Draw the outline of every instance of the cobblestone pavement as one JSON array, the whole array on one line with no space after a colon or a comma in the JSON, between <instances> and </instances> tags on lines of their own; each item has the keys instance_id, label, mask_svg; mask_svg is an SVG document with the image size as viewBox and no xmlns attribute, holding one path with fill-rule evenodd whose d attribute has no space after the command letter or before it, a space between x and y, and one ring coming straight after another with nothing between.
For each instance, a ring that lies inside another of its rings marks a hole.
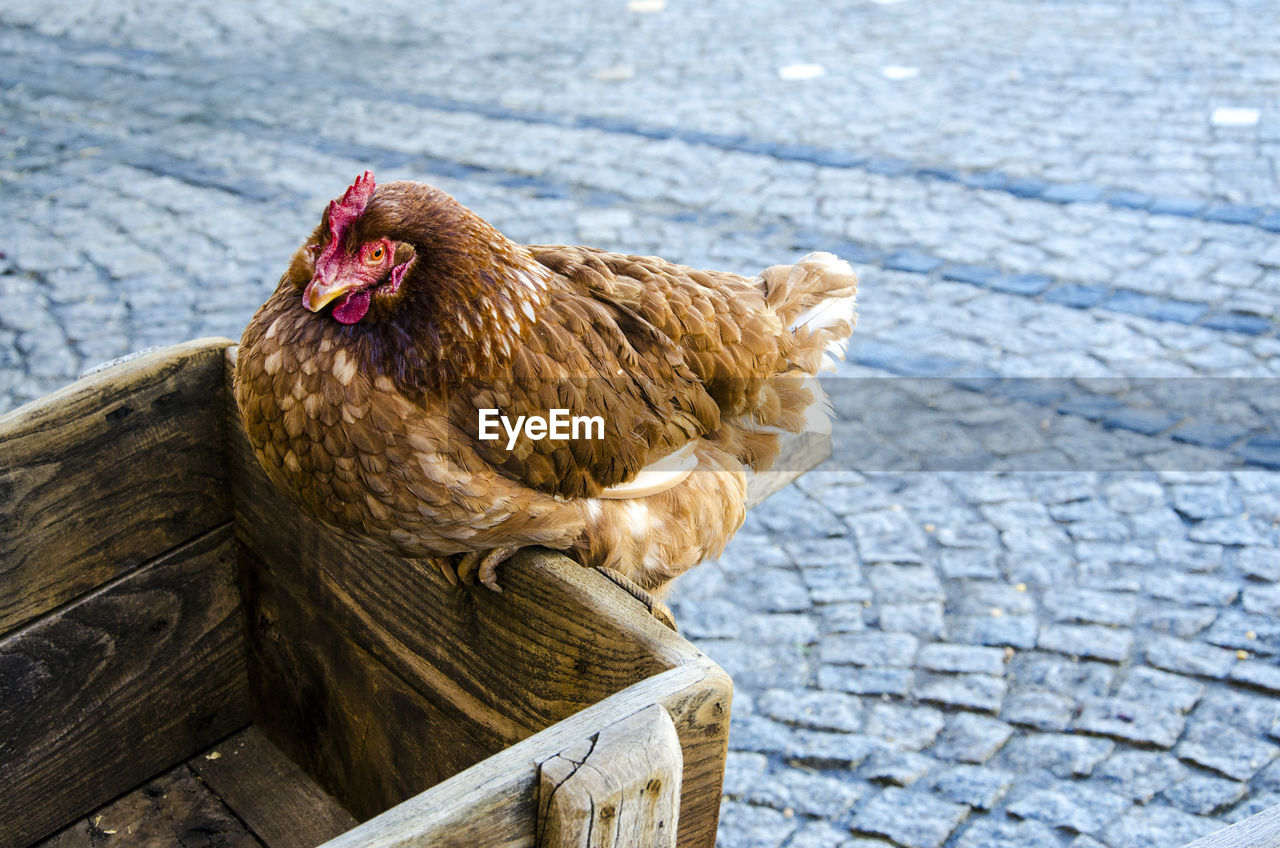
<instances>
[{"instance_id":1,"label":"cobblestone pavement","mask_svg":"<svg viewBox=\"0 0 1280 848\"><path fill-rule=\"evenodd\" d=\"M546 3L391 3L371 17L353 2L48 3L7 0L0 16L0 412L50 391L93 364L140 347L241 330L326 202L368 166L383 180L410 176L438 183L521 241L582 242L749 273L812 248L832 249L853 260L863 281L861 328L833 392L842 411L833 461L758 509L726 555L678 580L672 603L686 634L733 674L737 687L720 841L728 848L836 846L1173 846L1280 801L1280 438L1275 434L1280 312L1280 27L1269 0L1077 2L862 0L821 4ZM1070 379L1194 378L1238 381L1242 394L1197 428L1113 401L1064 402L1059 391ZM1031 424L994 416L968 379L1047 378L1017 387ZM903 398L878 421L858 416L869 377ZM904 455L932 457L911 474Z\"/></svg>"}]
</instances>

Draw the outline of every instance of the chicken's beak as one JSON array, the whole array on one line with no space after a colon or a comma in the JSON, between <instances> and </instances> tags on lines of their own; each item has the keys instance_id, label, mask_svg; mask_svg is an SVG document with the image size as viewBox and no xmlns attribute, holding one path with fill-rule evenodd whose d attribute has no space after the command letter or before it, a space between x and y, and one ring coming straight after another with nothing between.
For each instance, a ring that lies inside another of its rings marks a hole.
<instances>
[{"instance_id":1,"label":"chicken's beak","mask_svg":"<svg viewBox=\"0 0 1280 848\"><path fill-rule=\"evenodd\" d=\"M331 281L324 281L317 275L310 282L305 289L303 295L303 307L312 312L317 312L329 303L347 293L362 287L363 281L356 279L339 279Z\"/></svg>"}]
</instances>

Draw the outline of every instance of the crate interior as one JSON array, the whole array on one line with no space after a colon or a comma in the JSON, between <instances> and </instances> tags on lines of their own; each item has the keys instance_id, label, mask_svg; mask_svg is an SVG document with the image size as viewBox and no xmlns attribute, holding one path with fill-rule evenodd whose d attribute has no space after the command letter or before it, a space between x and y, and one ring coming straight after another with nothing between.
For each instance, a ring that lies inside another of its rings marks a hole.
<instances>
[{"instance_id":1,"label":"crate interior","mask_svg":"<svg viewBox=\"0 0 1280 848\"><path fill-rule=\"evenodd\" d=\"M0 419L0 495L0 761L7 789L0 793L0 846L130 844L315 845L597 702L683 662L652 620L638 628L617 624L636 615L612 595L565 601L532 556L521 556L504 570L505 595L452 588L429 570L351 544L305 521L265 480L247 449L227 389L226 341L189 342L105 372Z\"/></svg>"}]
</instances>

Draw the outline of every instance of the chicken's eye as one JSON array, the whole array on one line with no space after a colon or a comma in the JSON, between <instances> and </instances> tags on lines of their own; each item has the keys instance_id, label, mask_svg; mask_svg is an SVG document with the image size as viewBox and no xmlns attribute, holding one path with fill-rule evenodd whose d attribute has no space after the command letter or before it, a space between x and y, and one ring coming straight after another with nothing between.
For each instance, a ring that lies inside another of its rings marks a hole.
<instances>
[{"instance_id":1,"label":"chicken's eye","mask_svg":"<svg viewBox=\"0 0 1280 848\"><path fill-rule=\"evenodd\" d=\"M382 244L377 244L368 254L368 261L371 263L380 263L386 254L385 248Z\"/></svg>"}]
</instances>

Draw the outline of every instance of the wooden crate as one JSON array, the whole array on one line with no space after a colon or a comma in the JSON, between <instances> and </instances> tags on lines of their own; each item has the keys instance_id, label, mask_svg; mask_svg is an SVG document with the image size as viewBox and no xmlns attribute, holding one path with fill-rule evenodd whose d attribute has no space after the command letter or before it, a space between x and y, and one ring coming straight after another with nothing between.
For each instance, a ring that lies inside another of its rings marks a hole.
<instances>
[{"instance_id":1,"label":"wooden crate","mask_svg":"<svg viewBox=\"0 0 1280 848\"><path fill-rule=\"evenodd\" d=\"M503 593L449 586L433 569L345 542L302 517L263 477L242 434L229 388L234 349L226 339L209 339L153 351L113 365L0 420L0 847L162 844L210 844L304 848L331 839L333 848L401 845L516 846L584 844L589 829L616 831L617 844L677 844L687 846L713 846L727 738L732 683L723 671L604 576L547 551L524 551L502 567ZM829 445L810 442L787 467L814 464ZM755 483L757 500L795 475L783 471Z\"/></svg>"}]
</instances>

